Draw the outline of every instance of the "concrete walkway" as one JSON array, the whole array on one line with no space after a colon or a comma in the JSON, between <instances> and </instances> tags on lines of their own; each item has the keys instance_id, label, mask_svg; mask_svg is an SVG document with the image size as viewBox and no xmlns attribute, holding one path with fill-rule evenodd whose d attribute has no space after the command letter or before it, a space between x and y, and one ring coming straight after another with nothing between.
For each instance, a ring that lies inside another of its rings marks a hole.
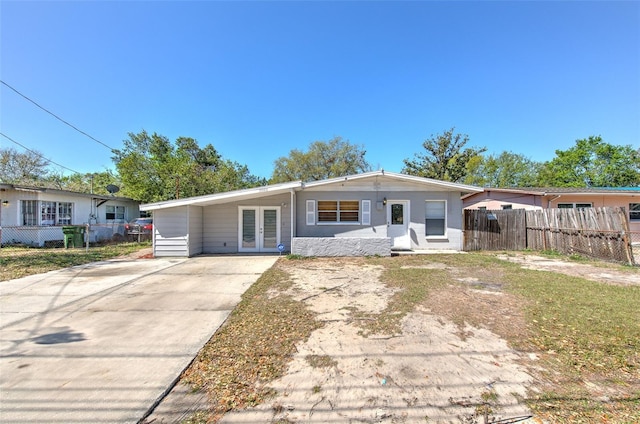
<instances>
[{"instance_id":1,"label":"concrete walkway","mask_svg":"<svg viewBox=\"0 0 640 424\"><path fill-rule=\"evenodd\" d=\"M277 256L204 256L187 259L145 259L104 261L9 281L0 282L0 423L134 423L139 421L165 393L238 303L243 292L277 260Z\"/></svg>"}]
</instances>

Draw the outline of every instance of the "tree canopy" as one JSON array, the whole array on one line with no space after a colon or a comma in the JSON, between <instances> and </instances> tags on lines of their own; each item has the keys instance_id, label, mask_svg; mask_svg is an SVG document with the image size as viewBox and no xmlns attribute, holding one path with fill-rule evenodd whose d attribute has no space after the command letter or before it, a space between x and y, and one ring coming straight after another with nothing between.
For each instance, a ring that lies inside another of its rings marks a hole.
<instances>
[{"instance_id":1,"label":"tree canopy","mask_svg":"<svg viewBox=\"0 0 640 424\"><path fill-rule=\"evenodd\" d=\"M426 152L423 154L415 154L414 159L404 159L404 167L402 172L411 175L453 182L463 182L469 171L469 166L472 161L477 160L482 153L486 151L486 148L463 148L469 141L469 137L463 134L455 133L453 128L441 134L432 135L430 139L425 140L422 145Z\"/></svg>"},{"instance_id":2,"label":"tree canopy","mask_svg":"<svg viewBox=\"0 0 640 424\"><path fill-rule=\"evenodd\" d=\"M247 167L223 158L210 143L201 148L195 139L187 137L179 137L173 145L168 138L157 133L149 134L144 130L139 133L129 133L129 138L123 141L124 149L114 151L113 159L122 183L122 195L144 202L151 202L202 195L262 185L266 182L250 174Z\"/></svg>"},{"instance_id":3,"label":"tree canopy","mask_svg":"<svg viewBox=\"0 0 640 424\"><path fill-rule=\"evenodd\" d=\"M24 184L35 185L40 181L45 180L49 173L48 167L50 163L43 155L35 151L29 151L21 153L12 148L0 148L0 182L11 184Z\"/></svg>"},{"instance_id":4,"label":"tree canopy","mask_svg":"<svg viewBox=\"0 0 640 424\"><path fill-rule=\"evenodd\" d=\"M314 181L371 171L371 166L365 159L366 152L362 146L351 144L348 140L344 140L340 137L335 137L328 141L315 141L309 145L308 151L304 152L297 149L290 150L289 156L276 159L274 163L274 169L270 181L272 183L277 183L301 180L306 181Z\"/></svg>"},{"instance_id":5,"label":"tree canopy","mask_svg":"<svg viewBox=\"0 0 640 424\"><path fill-rule=\"evenodd\" d=\"M556 157L545 164L541 172L540 178L543 185L555 187L613 187L640 186L640 152L629 145L612 145L603 141L600 136L591 136L586 139L576 140L575 146L566 150L555 150Z\"/></svg>"},{"instance_id":6,"label":"tree canopy","mask_svg":"<svg viewBox=\"0 0 640 424\"><path fill-rule=\"evenodd\" d=\"M469 173L465 179L465 183L484 187L533 187L539 185L539 175L543 165L542 163L533 161L520 154L505 151L498 155L483 156L472 162L469 167Z\"/></svg>"}]
</instances>

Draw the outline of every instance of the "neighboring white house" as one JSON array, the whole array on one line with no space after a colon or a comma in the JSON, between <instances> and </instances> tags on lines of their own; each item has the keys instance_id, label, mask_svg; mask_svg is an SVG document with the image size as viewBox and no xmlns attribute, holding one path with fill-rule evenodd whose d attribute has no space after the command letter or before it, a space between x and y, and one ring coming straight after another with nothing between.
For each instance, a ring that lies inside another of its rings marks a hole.
<instances>
[{"instance_id":1,"label":"neighboring white house","mask_svg":"<svg viewBox=\"0 0 640 424\"><path fill-rule=\"evenodd\" d=\"M390 255L392 250L422 250L437 249L460 250L462 246L462 195L466 193L478 193L483 191L477 187L382 171L361 174L305 183L300 181L195 197L140 205L140 210L153 212L154 222L153 250L155 256L190 256L206 253L275 252L282 251L309 256Z\"/></svg>"},{"instance_id":2,"label":"neighboring white house","mask_svg":"<svg viewBox=\"0 0 640 424\"><path fill-rule=\"evenodd\" d=\"M124 224L140 215L138 202L127 198L74 192L62 190L10 184L0 184L0 228L3 229L1 239L2 244L21 244L43 246L48 242L62 241L63 237L62 226L91 224L89 236L91 242L112 238L115 234L124 236Z\"/></svg>"}]
</instances>

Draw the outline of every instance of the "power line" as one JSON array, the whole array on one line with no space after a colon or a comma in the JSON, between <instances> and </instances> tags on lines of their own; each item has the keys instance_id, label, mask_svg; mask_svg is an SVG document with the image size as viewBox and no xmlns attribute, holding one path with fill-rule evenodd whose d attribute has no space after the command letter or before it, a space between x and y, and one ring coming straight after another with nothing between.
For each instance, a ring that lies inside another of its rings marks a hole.
<instances>
[{"instance_id":1,"label":"power line","mask_svg":"<svg viewBox=\"0 0 640 424\"><path fill-rule=\"evenodd\" d=\"M109 149L110 151L114 152L116 149L113 148L104 143L85 132L79 129L70 123L66 121L47 109L40 105L36 102L20 92L16 89L0 79L1 83L22 97L35 105L39 108L48 113L65 124L69 126L80 133Z\"/></svg>"},{"instance_id":2,"label":"power line","mask_svg":"<svg viewBox=\"0 0 640 424\"><path fill-rule=\"evenodd\" d=\"M45 157L41 154L38 152L31 149L16 141L10 137L1 132L0 131L0 135L6 138L17 145L45 160L60 167L77 174L82 174L79 172L74 170L57 163Z\"/></svg>"}]
</instances>

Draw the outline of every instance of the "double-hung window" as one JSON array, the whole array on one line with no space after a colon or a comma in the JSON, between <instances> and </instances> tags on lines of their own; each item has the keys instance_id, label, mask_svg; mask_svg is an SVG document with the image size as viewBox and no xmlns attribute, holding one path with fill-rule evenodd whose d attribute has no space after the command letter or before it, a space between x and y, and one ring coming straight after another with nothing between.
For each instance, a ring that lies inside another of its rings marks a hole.
<instances>
[{"instance_id":1,"label":"double-hung window","mask_svg":"<svg viewBox=\"0 0 640 424\"><path fill-rule=\"evenodd\" d=\"M629 219L635 221L640 221L640 203L630 203L629 206Z\"/></svg>"},{"instance_id":2,"label":"double-hung window","mask_svg":"<svg viewBox=\"0 0 640 424\"><path fill-rule=\"evenodd\" d=\"M125 207L123 206L107 205L106 208L106 219L109 220L124 220L125 218Z\"/></svg>"},{"instance_id":3,"label":"double-hung window","mask_svg":"<svg viewBox=\"0 0 640 424\"><path fill-rule=\"evenodd\" d=\"M446 236L446 200L427 200L425 206L426 206L425 223L425 229L426 237L442 237Z\"/></svg>"}]
</instances>

